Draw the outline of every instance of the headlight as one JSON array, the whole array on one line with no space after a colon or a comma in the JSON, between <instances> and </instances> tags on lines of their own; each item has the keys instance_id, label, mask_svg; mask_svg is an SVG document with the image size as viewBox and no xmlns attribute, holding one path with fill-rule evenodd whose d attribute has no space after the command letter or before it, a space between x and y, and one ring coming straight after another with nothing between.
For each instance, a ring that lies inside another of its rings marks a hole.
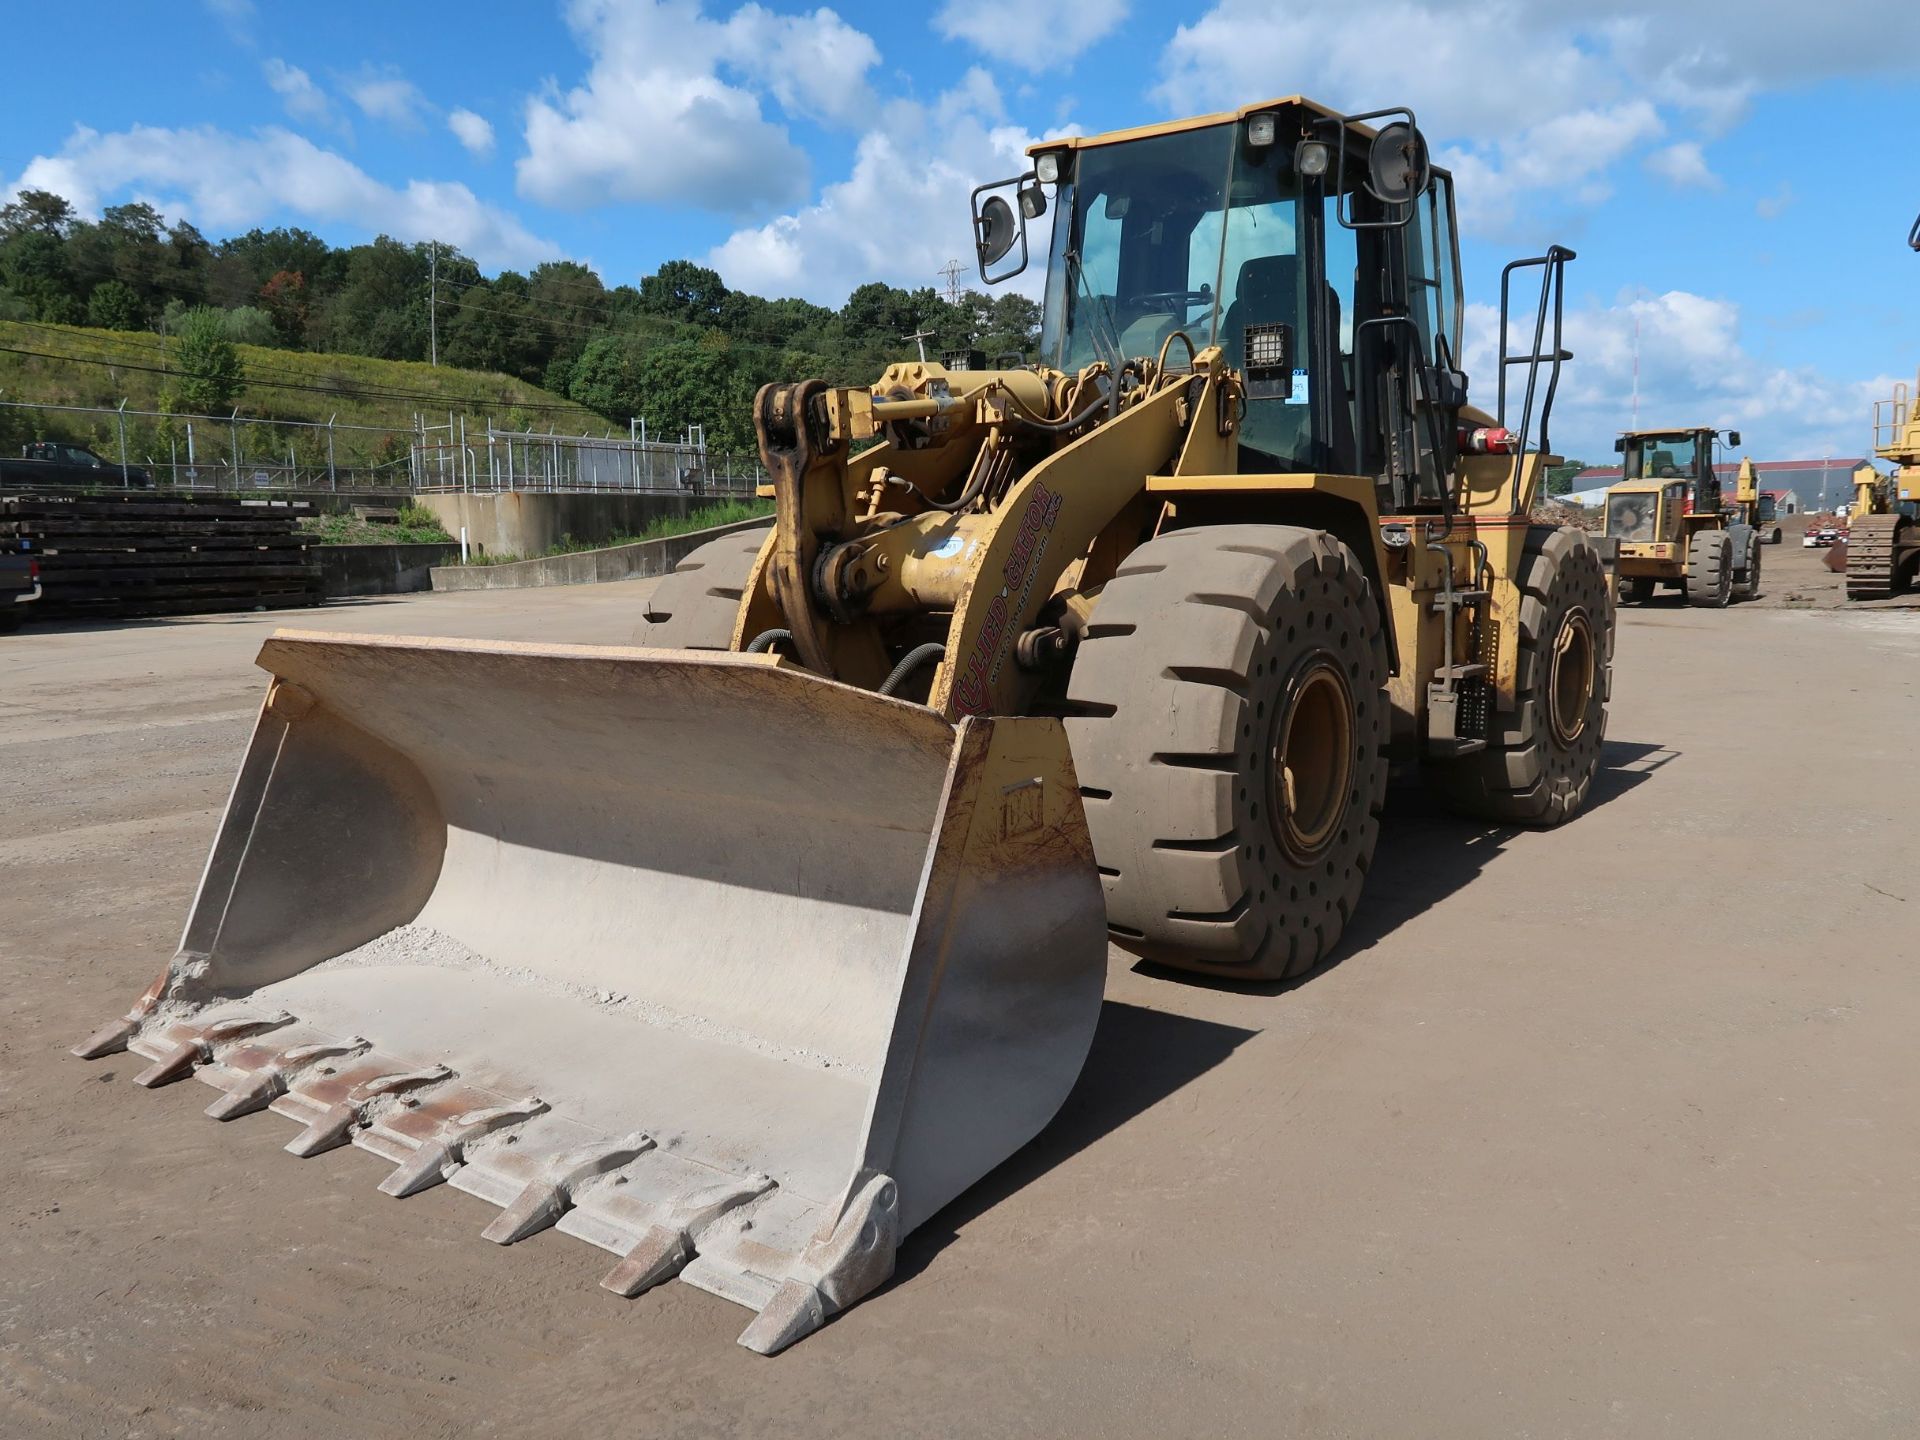
<instances>
[{"instance_id":1,"label":"headlight","mask_svg":"<svg viewBox=\"0 0 1920 1440\"><path fill-rule=\"evenodd\" d=\"M1044 152L1035 158L1035 174L1038 181L1047 184L1057 184L1060 178L1061 164L1061 154L1057 151Z\"/></svg>"},{"instance_id":2,"label":"headlight","mask_svg":"<svg viewBox=\"0 0 1920 1440\"><path fill-rule=\"evenodd\" d=\"M1319 177L1325 175L1329 169L1331 156L1330 148L1325 142L1309 140L1301 143L1296 150L1295 161L1296 172L1305 177Z\"/></svg>"},{"instance_id":3,"label":"headlight","mask_svg":"<svg viewBox=\"0 0 1920 1440\"><path fill-rule=\"evenodd\" d=\"M1275 141L1277 129L1277 116L1270 111L1251 115L1247 122L1247 133L1248 143L1254 147L1270 147Z\"/></svg>"}]
</instances>

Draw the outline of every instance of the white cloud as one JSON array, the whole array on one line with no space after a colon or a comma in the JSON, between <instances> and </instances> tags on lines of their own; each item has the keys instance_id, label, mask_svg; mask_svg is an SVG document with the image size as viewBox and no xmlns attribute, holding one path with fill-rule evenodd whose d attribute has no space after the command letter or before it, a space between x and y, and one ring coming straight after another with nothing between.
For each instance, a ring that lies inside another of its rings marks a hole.
<instances>
[{"instance_id":1,"label":"white cloud","mask_svg":"<svg viewBox=\"0 0 1920 1440\"><path fill-rule=\"evenodd\" d=\"M1072 5L1042 13L1028 0L946 0L932 22L936 30L946 38L966 41L989 57L1036 72L1066 64L1126 21L1129 6L1122 0L1099 4ZM1036 26L1035 19L1044 13L1044 23Z\"/></svg>"},{"instance_id":2,"label":"white cloud","mask_svg":"<svg viewBox=\"0 0 1920 1440\"><path fill-rule=\"evenodd\" d=\"M770 98L786 112L837 125L857 125L876 109L866 74L881 58L872 40L824 7L802 15L778 15L749 2L720 22L709 18L695 0L573 0L568 21L593 62L582 85L530 100L526 114L527 153L517 164L519 193L545 203L577 208L610 200L674 202L740 215L797 202L808 190L808 161L784 127L762 114L762 98Z\"/></svg>"},{"instance_id":3,"label":"white cloud","mask_svg":"<svg viewBox=\"0 0 1920 1440\"><path fill-rule=\"evenodd\" d=\"M974 68L957 87L930 107L902 101L889 107L883 124L862 137L849 178L826 187L817 201L760 226L740 229L709 254L708 261L731 286L766 295L795 295L836 306L860 283L878 279L909 287L935 285L940 267L957 257L970 267L973 247L967 194L979 182L1017 174L1025 165L1024 148L1034 137L1000 122L1001 96L986 72ZM1023 289L1037 290L1044 255L1023 279ZM1035 239L1043 252L1050 221L1042 220Z\"/></svg>"},{"instance_id":4,"label":"white cloud","mask_svg":"<svg viewBox=\"0 0 1920 1440\"><path fill-rule=\"evenodd\" d=\"M1881 0L1835 0L1819 6L1772 7L1760 18L1742 0L1393 0L1329 11L1273 6L1269 0L1215 0L1199 17L1180 26L1162 57L1157 98L1173 113L1239 105L1270 95L1277 75L1300 74L1303 58L1311 59L1314 98L1355 112L1401 102L1414 107L1440 158L1462 173L1463 224L1485 231L1505 229L1519 211L1561 196L1589 205L1605 197L1605 170L1670 135L1667 165L1681 164L1685 146L1728 129L1760 90L1798 87L1834 75L1898 70L1920 45L1920 7Z\"/></svg>"},{"instance_id":5,"label":"white cloud","mask_svg":"<svg viewBox=\"0 0 1920 1440\"><path fill-rule=\"evenodd\" d=\"M286 113L295 120L329 127L342 124L330 99L306 71L277 58L270 58L261 66L268 85L281 97Z\"/></svg>"},{"instance_id":6,"label":"white cloud","mask_svg":"<svg viewBox=\"0 0 1920 1440\"><path fill-rule=\"evenodd\" d=\"M280 127L268 127L246 137L210 127L183 129L138 126L111 134L78 127L56 154L35 157L0 196L35 187L62 194L84 213L98 213L104 202L131 191L149 197L166 213L184 215L208 231L231 232L286 216L346 224L410 241L436 239L456 245L487 268L531 265L563 254L557 245L530 232L519 220L479 200L464 184L415 179L398 188L376 180L346 159Z\"/></svg>"},{"instance_id":7,"label":"white cloud","mask_svg":"<svg viewBox=\"0 0 1920 1440\"><path fill-rule=\"evenodd\" d=\"M882 58L871 37L843 22L833 10L823 8L804 15L778 15L749 2L726 21L720 52L723 61L768 90L786 111L835 124L853 127L872 117L876 102L865 76Z\"/></svg>"},{"instance_id":8,"label":"white cloud","mask_svg":"<svg viewBox=\"0 0 1920 1440\"><path fill-rule=\"evenodd\" d=\"M1653 152L1646 159L1646 167L1680 190L1720 190L1724 184L1710 167L1699 142L1683 141Z\"/></svg>"},{"instance_id":9,"label":"white cloud","mask_svg":"<svg viewBox=\"0 0 1920 1440\"><path fill-rule=\"evenodd\" d=\"M1783 180L1775 191L1757 201L1755 206L1756 214L1762 218L1771 220L1777 218L1795 203L1797 197L1790 182Z\"/></svg>"},{"instance_id":10,"label":"white cloud","mask_svg":"<svg viewBox=\"0 0 1920 1440\"><path fill-rule=\"evenodd\" d=\"M1746 448L1757 456L1790 457L1857 454L1871 401L1890 391L1891 379L1843 380L1806 365L1782 365L1750 350L1742 336L1742 309L1732 301L1676 290L1658 294L1623 293L1611 303L1594 302L1568 310L1566 342L1575 357L1564 371L1552 420L1553 449L1598 464L1610 463L1613 436L1633 423L1637 347L1640 424L1742 429ZM1476 400L1491 405L1497 309L1474 303L1466 313L1465 365L1480 380ZM1511 343L1523 353L1527 338L1517 322Z\"/></svg>"},{"instance_id":11,"label":"white cloud","mask_svg":"<svg viewBox=\"0 0 1920 1440\"><path fill-rule=\"evenodd\" d=\"M456 108L447 115L448 128L469 152L480 159L490 156L494 148L495 138L493 127L485 118L466 108Z\"/></svg>"},{"instance_id":12,"label":"white cloud","mask_svg":"<svg viewBox=\"0 0 1920 1440\"><path fill-rule=\"evenodd\" d=\"M396 71L390 68L383 70L366 69L343 83L347 94L368 117L408 129L418 128L427 103L415 85Z\"/></svg>"}]
</instances>

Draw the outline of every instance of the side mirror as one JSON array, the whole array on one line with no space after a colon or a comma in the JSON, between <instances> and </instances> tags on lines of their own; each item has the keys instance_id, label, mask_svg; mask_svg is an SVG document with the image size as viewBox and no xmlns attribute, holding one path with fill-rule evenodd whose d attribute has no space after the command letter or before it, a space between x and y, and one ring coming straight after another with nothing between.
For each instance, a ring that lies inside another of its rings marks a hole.
<instances>
[{"instance_id":1,"label":"side mirror","mask_svg":"<svg viewBox=\"0 0 1920 1440\"><path fill-rule=\"evenodd\" d=\"M1375 136L1369 150L1367 188L1372 195L1385 205L1408 205L1427 189L1432 173L1425 139L1413 125L1403 121L1395 121L1382 128Z\"/></svg>"},{"instance_id":2,"label":"side mirror","mask_svg":"<svg viewBox=\"0 0 1920 1440\"><path fill-rule=\"evenodd\" d=\"M1026 226L1028 217L1045 212L1045 197L1030 174L977 187L972 193L973 223L978 267L983 283L993 285L1012 278L1025 270L1029 260ZM1014 250L1017 241L1019 252L1018 263L1007 268L995 270ZM1014 189L1019 208L1003 194L989 193L1010 188ZM1037 200L1038 209L1031 208Z\"/></svg>"},{"instance_id":3,"label":"side mirror","mask_svg":"<svg viewBox=\"0 0 1920 1440\"><path fill-rule=\"evenodd\" d=\"M1742 442L1741 433L1736 430L1728 431L1728 443L1730 447L1737 448L1741 446Z\"/></svg>"},{"instance_id":4,"label":"side mirror","mask_svg":"<svg viewBox=\"0 0 1920 1440\"><path fill-rule=\"evenodd\" d=\"M977 231L977 248L983 266L996 264L1008 254L1019 234L1020 227L1008 202L1001 195L987 198L976 219Z\"/></svg>"},{"instance_id":5,"label":"side mirror","mask_svg":"<svg viewBox=\"0 0 1920 1440\"><path fill-rule=\"evenodd\" d=\"M1616 453L1625 454L1627 447L1627 441L1625 436L1617 437L1614 443L1614 449Z\"/></svg>"}]
</instances>

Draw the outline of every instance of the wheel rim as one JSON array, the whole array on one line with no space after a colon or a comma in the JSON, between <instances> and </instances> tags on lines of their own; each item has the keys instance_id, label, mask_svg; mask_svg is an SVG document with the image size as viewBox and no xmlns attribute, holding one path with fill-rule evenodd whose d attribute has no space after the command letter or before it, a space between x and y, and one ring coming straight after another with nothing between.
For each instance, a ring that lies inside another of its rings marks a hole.
<instances>
[{"instance_id":1,"label":"wheel rim","mask_svg":"<svg viewBox=\"0 0 1920 1440\"><path fill-rule=\"evenodd\" d=\"M1351 693L1343 670L1325 654L1306 659L1286 686L1274 733L1270 806L1278 841L1291 858L1302 863L1313 858L1331 845L1344 819L1352 781L1356 727Z\"/></svg>"},{"instance_id":2,"label":"wheel rim","mask_svg":"<svg viewBox=\"0 0 1920 1440\"><path fill-rule=\"evenodd\" d=\"M1596 658L1591 624L1585 608L1574 608L1567 613L1555 638L1549 676L1550 724L1557 739L1564 748L1577 740L1586 727L1588 709L1594 690Z\"/></svg>"}]
</instances>

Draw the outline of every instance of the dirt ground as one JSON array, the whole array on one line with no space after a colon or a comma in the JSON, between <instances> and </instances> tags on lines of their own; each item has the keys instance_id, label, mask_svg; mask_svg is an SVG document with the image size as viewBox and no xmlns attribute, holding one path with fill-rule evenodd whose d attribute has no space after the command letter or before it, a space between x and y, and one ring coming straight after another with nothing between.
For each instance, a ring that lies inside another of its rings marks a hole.
<instances>
[{"instance_id":1,"label":"dirt ground","mask_svg":"<svg viewBox=\"0 0 1920 1440\"><path fill-rule=\"evenodd\" d=\"M1116 951L1100 1031L1080 1086L1042 1137L907 1241L896 1281L781 1358L760 1359L733 1344L748 1312L680 1284L625 1302L596 1289L606 1256L554 1232L504 1250L477 1237L493 1208L445 1186L401 1203L376 1193L384 1166L352 1149L304 1163L280 1151L290 1127L272 1116L214 1125L201 1085L136 1091L128 1056L83 1064L65 1048L133 1000L173 947L263 685L251 653L284 615L30 631L0 643L0 994L0 1434L10 1436L955 1435L1574 1437L1875 1437L1920 1433L1920 842L1919 616L1789 600L1819 557L1790 545L1769 553L1770 603L1711 613L1662 602L1624 613L1606 765L1588 813L1557 833L1514 833L1444 818L1414 788L1396 791L1363 910L1335 966L1288 993L1248 994L1141 973ZM326 628L586 641L628 640L644 584L416 598L329 608Z\"/></svg>"}]
</instances>

